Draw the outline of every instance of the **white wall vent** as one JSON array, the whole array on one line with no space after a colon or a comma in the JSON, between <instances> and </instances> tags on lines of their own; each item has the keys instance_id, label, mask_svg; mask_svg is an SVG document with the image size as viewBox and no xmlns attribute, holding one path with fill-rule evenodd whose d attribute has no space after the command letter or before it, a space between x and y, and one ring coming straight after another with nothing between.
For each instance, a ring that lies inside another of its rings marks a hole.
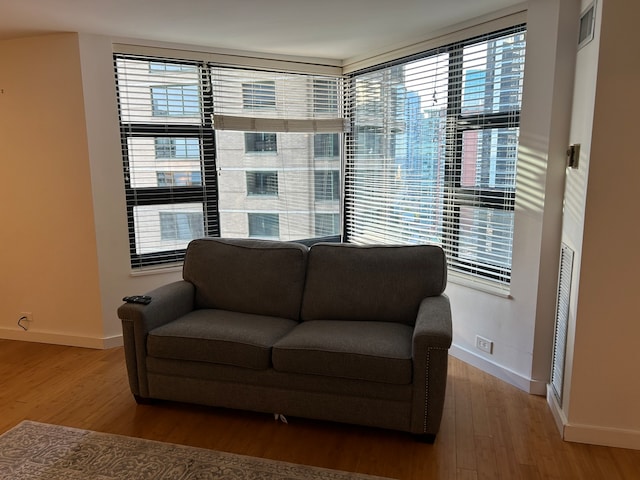
<instances>
[{"instance_id":1,"label":"white wall vent","mask_svg":"<svg viewBox=\"0 0 640 480\"><path fill-rule=\"evenodd\" d=\"M571 292L571 287L574 251L563 243L561 251L555 321L555 329L552 366L551 379L551 387L561 407L562 405L562 400L566 346L569 318L569 307Z\"/></svg>"},{"instance_id":2,"label":"white wall vent","mask_svg":"<svg viewBox=\"0 0 640 480\"><path fill-rule=\"evenodd\" d=\"M580 17L578 45L578 49L580 49L590 42L594 38L595 24L596 19L595 14L596 3L595 0L582 12Z\"/></svg>"}]
</instances>

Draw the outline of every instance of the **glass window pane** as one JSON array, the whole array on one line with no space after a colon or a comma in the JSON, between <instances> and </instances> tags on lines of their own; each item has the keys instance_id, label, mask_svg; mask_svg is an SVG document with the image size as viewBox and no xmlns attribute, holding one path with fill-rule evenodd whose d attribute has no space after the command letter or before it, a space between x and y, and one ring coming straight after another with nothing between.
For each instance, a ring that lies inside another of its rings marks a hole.
<instances>
[{"instance_id":1,"label":"glass window pane","mask_svg":"<svg viewBox=\"0 0 640 480\"><path fill-rule=\"evenodd\" d=\"M153 72L161 71L166 72L196 72L198 68L194 65L189 65L173 63L165 62L155 62L151 61L149 65L149 70Z\"/></svg>"},{"instance_id":2,"label":"glass window pane","mask_svg":"<svg viewBox=\"0 0 640 480\"><path fill-rule=\"evenodd\" d=\"M315 235L318 237L338 235L340 234L340 215L337 213L316 213L315 220Z\"/></svg>"},{"instance_id":3,"label":"glass window pane","mask_svg":"<svg viewBox=\"0 0 640 480\"><path fill-rule=\"evenodd\" d=\"M318 213L340 215L340 175L339 164L333 159L318 159L314 156L316 135L312 133L277 133L278 149L267 156L245 151L245 141L255 133L218 130L216 134L218 177L218 201L221 236L243 238L253 235L276 238L275 229L268 233L261 233L255 223L249 224L246 217L250 214L278 214L278 238L282 240L298 240L316 237L316 217ZM318 195L325 200L316 201L316 171L318 176Z\"/></svg>"},{"instance_id":4,"label":"glass window pane","mask_svg":"<svg viewBox=\"0 0 640 480\"><path fill-rule=\"evenodd\" d=\"M272 195L270 196L278 195L278 173L274 171L255 171L253 172L247 172L246 176L247 182L247 194L250 195Z\"/></svg>"},{"instance_id":5,"label":"glass window pane","mask_svg":"<svg viewBox=\"0 0 640 480\"><path fill-rule=\"evenodd\" d=\"M127 139L128 170L129 180L132 188L138 188L180 185L202 185L200 151L200 142L198 138L170 137L131 137Z\"/></svg>"},{"instance_id":6,"label":"glass window pane","mask_svg":"<svg viewBox=\"0 0 640 480\"><path fill-rule=\"evenodd\" d=\"M173 85L169 86L151 86L151 92L152 108L153 116L197 116L200 112L200 104L199 89L198 85Z\"/></svg>"},{"instance_id":7,"label":"glass window pane","mask_svg":"<svg viewBox=\"0 0 640 480\"><path fill-rule=\"evenodd\" d=\"M273 152L277 151L277 133L258 133L250 132L245 134L245 151L248 153Z\"/></svg>"},{"instance_id":8,"label":"glass window pane","mask_svg":"<svg viewBox=\"0 0 640 480\"><path fill-rule=\"evenodd\" d=\"M204 224L203 205L199 203L187 203L183 204L170 204L135 206L133 210L134 225L136 240L136 253L140 255L164 251L181 249L185 248L190 240L204 236Z\"/></svg>"},{"instance_id":9,"label":"glass window pane","mask_svg":"<svg viewBox=\"0 0 640 480\"><path fill-rule=\"evenodd\" d=\"M462 206L460 212L459 258L477 264L480 271L484 270L491 272L497 269L503 272L510 271L512 255L512 233L514 218L514 211L478 207Z\"/></svg>"},{"instance_id":10,"label":"glass window pane","mask_svg":"<svg viewBox=\"0 0 640 480\"><path fill-rule=\"evenodd\" d=\"M315 201L331 201L338 200L340 192L339 185L339 172L336 170L318 170L314 172L315 184Z\"/></svg>"},{"instance_id":11,"label":"glass window pane","mask_svg":"<svg viewBox=\"0 0 640 480\"><path fill-rule=\"evenodd\" d=\"M254 237L272 239L279 239L279 215L276 213L248 213L249 237Z\"/></svg>"},{"instance_id":12,"label":"glass window pane","mask_svg":"<svg viewBox=\"0 0 640 480\"><path fill-rule=\"evenodd\" d=\"M198 66L191 64L183 64L118 57L116 61L120 115L121 123L144 124L184 123L198 124L202 121L200 95L200 76Z\"/></svg>"},{"instance_id":13,"label":"glass window pane","mask_svg":"<svg viewBox=\"0 0 640 480\"><path fill-rule=\"evenodd\" d=\"M313 99L314 111L318 113L328 113L338 117L339 112L338 93L338 79L333 79L329 80L323 79L315 79L313 83Z\"/></svg>"},{"instance_id":14,"label":"glass window pane","mask_svg":"<svg viewBox=\"0 0 640 480\"><path fill-rule=\"evenodd\" d=\"M516 185L516 168L518 136L519 128L493 128L469 130L463 132L461 185L466 188L514 190Z\"/></svg>"},{"instance_id":15,"label":"glass window pane","mask_svg":"<svg viewBox=\"0 0 640 480\"><path fill-rule=\"evenodd\" d=\"M323 133L323 134L314 134L314 155L316 158L329 159L339 159L340 154L339 134Z\"/></svg>"},{"instance_id":16,"label":"glass window pane","mask_svg":"<svg viewBox=\"0 0 640 480\"><path fill-rule=\"evenodd\" d=\"M503 111L515 111L520 109L525 54L525 33L519 33L465 47L463 53L463 77L462 114L491 113Z\"/></svg>"},{"instance_id":17,"label":"glass window pane","mask_svg":"<svg viewBox=\"0 0 640 480\"><path fill-rule=\"evenodd\" d=\"M156 158L195 159L200 159L200 147L198 138L157 137L155 139L155 144Z\"/></svg>"},{"instance_id":18,"label":"glass window pane","mask_svg":"<svg viewBox=\"0 0 640 480\"><path fill-rule=\"evenodd\" d=\"M276 105L275 82L271 81L257 81L249 83L244 83L242 86L242 93L243 107L246 109L275 109Z\"/></svg>"},{"instance_id":19,"label":"glass window pane","mask_svg":"<svg viewBox=\"0 0 640 480\"><path fill-rule=\"evenodd\" d=\"M202 185L201 172L170 171L164 171L160 172L157 172L157 187L176 186L198 186Z\"/></svg>"}]
</instances>

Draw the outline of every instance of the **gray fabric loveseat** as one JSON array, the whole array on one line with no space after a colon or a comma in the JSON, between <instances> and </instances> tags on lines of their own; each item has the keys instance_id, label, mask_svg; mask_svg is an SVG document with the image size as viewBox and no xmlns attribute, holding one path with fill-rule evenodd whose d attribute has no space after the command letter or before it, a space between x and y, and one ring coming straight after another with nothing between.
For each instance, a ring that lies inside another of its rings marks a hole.
<instances>
[{"instance_id":1,"label":"gray fabric loveseat","mask_svg":"<svg viewBox=\"0 0 640 480\"><path fill-rule=\"evenodd\" d=\"M393 429L417 434L427 441L434 441L441 420L446 386L448 350L452 339L451 313L448 298L443 294L446 284L446 262L443 250L436 246L357 246L346 244L318 243L309 248L298 243L245 239L206 239L193 240L188 246L183 269L183 280L149 291L152 301L147 305L126 303L117 310L122 321L125 353L130 387L138 402L159 399L265 412Z\"/></svg>"}]
</instances>

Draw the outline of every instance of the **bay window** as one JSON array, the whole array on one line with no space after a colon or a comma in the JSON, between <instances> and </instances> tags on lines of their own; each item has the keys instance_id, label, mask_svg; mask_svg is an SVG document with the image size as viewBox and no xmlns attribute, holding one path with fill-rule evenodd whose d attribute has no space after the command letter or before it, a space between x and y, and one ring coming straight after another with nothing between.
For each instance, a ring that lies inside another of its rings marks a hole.
<instances>
[{"instance_id":1,"label":"bay window","mask_svg":"<svg viewBox=\"0 0 640 480\"><path fill-rule=\"evenodd\" d=\"M249 237L299 241L326 238L360 244L375 243L398 244L429 243L443 246L451 269L470 278L508 288L511 271L518 142L526 28L521 25L341 76L291 72L120 54L115 55L132 268L182 261L187 242L200 236Z\"/></svg>"}]
</instances>

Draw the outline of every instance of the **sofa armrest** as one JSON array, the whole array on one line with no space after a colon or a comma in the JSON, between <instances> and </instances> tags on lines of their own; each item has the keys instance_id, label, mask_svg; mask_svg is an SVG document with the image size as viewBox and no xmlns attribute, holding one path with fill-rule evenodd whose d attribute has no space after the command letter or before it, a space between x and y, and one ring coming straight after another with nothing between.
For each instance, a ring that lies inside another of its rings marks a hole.
<instances>
[{"instance_id":1,"label":"sofa armrest","mask_svg":"<svg viewBox=\"0 0 640 480\"><path fill-rule=\"evenodd\" d=\"M412 351L413 361L413 398L411 428L413 433L435 436L439 428L443 410L447 378L448 353L452 340L452 327L450 303L446 295L425 298L421 303L414 328Z\"/></svg>"},{"instance_id":2,"label":"sofa armrest","mask_svg":"<svg viewBox=\"0 0 640 480\"><path fill-rule=\"evenodd\" d=\"M413 341L413 347L414 357L417 352L423 352L426 347L439 347L447 349L451 346L452 340L452 326L450 302L447 296L443 294L438 296L425 298L420 305L414 328Z\"/></svg>"},{"instance_id":3,"label":"sofa armrest","mask_svg":"<svg viewBox=\"0 0 640 480\"><path fill-rule=\"evenodd\" d=\"M195 290L194 285L183 280L181 280L159 287L145 294L153 299L148 305L132 303L125 303L118 308L118 315L121 320L126 321L131 321L137 324L145 333L160 326L178 318L193 310Z\"/></svg>"},{"instance_id":4,"label":"sofa armrest","mask_svg":"<svg viewBox=\"0 0 640 480\"><path fill-rule=\"evenodd\" d=\"M127 369L131 391L137 397L149 397L146 370L146 338L149 331L174 320L193 310L194 306L195 287L190 283L182 280L162 286L147 293L153 300L147 305L130 303L126 303L120 306L117 311L119 317L122 321L124 350Z\"/></svg>"}]
</instances>

